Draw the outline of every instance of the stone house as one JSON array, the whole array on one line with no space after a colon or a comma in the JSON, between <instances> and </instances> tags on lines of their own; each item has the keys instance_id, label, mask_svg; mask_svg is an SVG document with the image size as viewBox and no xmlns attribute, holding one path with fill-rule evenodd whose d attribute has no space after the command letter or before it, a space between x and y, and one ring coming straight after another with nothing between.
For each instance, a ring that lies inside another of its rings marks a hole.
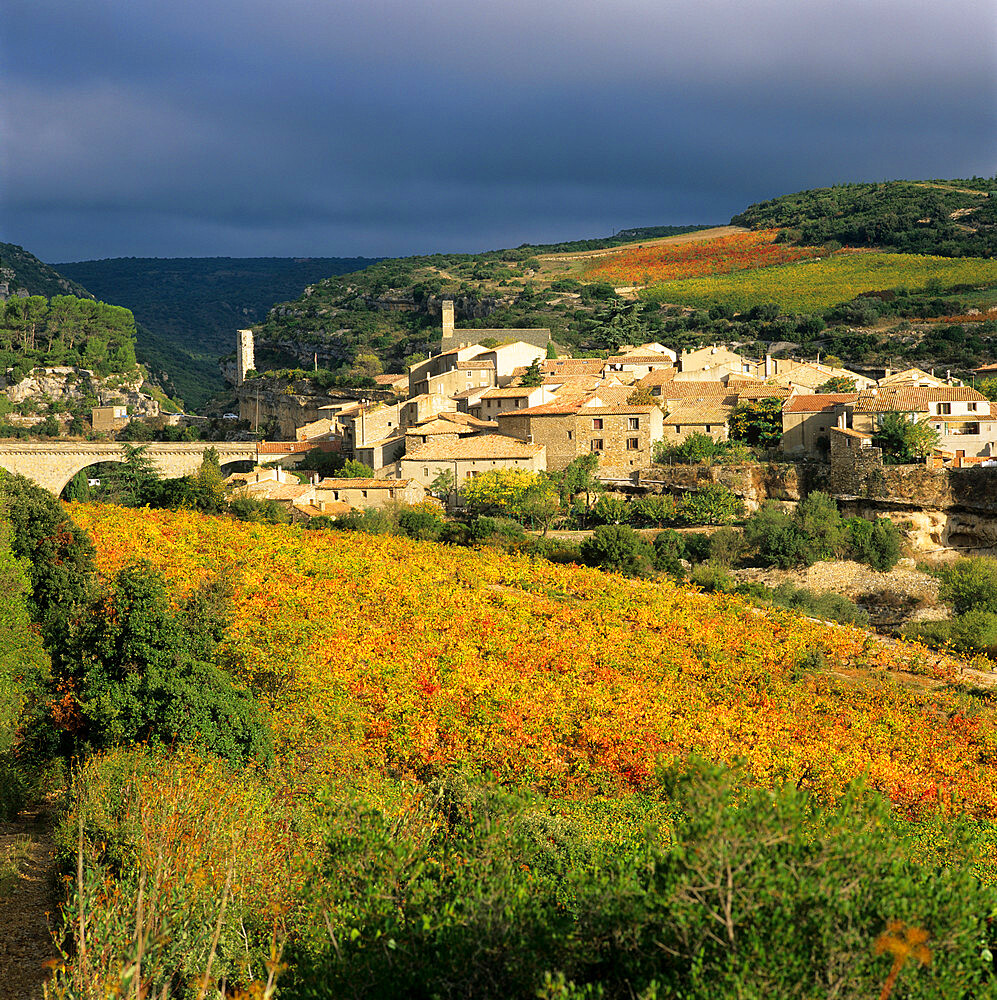
<instances>
[{"instance_id":1,"label":"stone house","mask_svg":"<svg viewBox=\"0 0 997 1000\"><path fill-rule=\"evenodd\" d=\"M997 418L989 400L972 388L963 386L927 387L902 386L875 388L861 393L851 408L850 427L869 436L877 431L888 414L898 413L912 422L923 421L939 433L937 448L944 452L962 452L967 456L989 456L997 454Z\"/></svg>"},{"instance_id":2,"label":"stone house","mask_svg":"<svg viewBox=\"0 0 997 1000\"><path fill-rule=\"evenodd\" d=\"M510 410L526 408L552 401L555 394L551 387L542 385L536 387L514 386L490 389L483 394L475 406L469 406L469 413L480 418L492 420L500 413Z\"/></svg>"},{"instance_id":3,"label":"stone house","mask_svg":"<svg viewBox=\"0 0 997 1000\"><path fill-rule=\"evenodd\" d=\"M704 380L726 374L739 372L753 374L755 366L752 362L722 345L714 345L693 350L683 350L677 359L679 372L676 378L689 377L689 373L703 373L696 377Z\"/></svg>"},{"instance_id":4,"label":"stone house","mask_svg":"<svg viewBox=\"0 0 997 1000\"><path fill-rule=\"evenodd\" d=\"M93 407L91 417L92 429L97 432L113 432L123 428L130 422L130 417L127 412L127 408L124 404Z\"/></svg>"},{"instance_id":5,"label":"stone house","mask_svg":"<svg viewBox=\"0 0 997 1000\"><path fill-rule=\"evenodd\" d=\"M441 473L448 471L454 474L458 483L487 471L498 469L514 469L537 472L546 470L546 449L542 444L530 443L500 434L493 433L431 442L412 454L406 454L396 464L396 475L400 478L411 479L428 488Z\"/></svg>"},{"instance_id":6,"label":"stone house","mask_svg":"<svg viewBox=\"0 0 997 1000\"><path fill-rule=\"evenodd\" d=\"M662 412L655 406L607 405L596 393L584 396L559 397L551 402L519 410L509 410L497 416L501 433L527 441L545 445L548 469L560 472L575 458L594 452L598 454L600 470L627 473L650 464L653 445L662 438Z\"/></svg>"},{"instance_id":7,"label":"stone house","mask_svg":"<svg viewBox=\"0 0 997 1000\"><path fill-rule=\"evenodd\" d=\"M848 405L858 400L858 393L823 394L805 393L794 394L783 404L782 415L783 432L781 447L786 454L803 454L813 457L826 458L830 450L832 428L847 428L849 421Z\"/></svg>"},{"instance_id":8,"label":"stone house","mask_svg":"<svg viewBox=\"0 0 997 1000\"><path fill-rule=\"evenodd\" d=\"M423 485L412 479L382 478L355 479L345 478L328 478L319 481L314 487L314 503L322 510L322 504L344 503L353 508L372 508L381 509L393 502L398 502L411 504L420 502L427 494Z\"/></svg>"},{"instance_id":9,"label":"stone house","mask_svg":"<svg viewBox=\"0 0 997 1000\"><path fill-rule=\"evenodd\" d=\"M734 407L726 403L727 397L716 397L712 399L685 401L670 408L668 414L663 420L663 440L670 445L680 444L695 433L705 434L720 443L729 440L728 418Z\"/></svg>"}]
</instances>

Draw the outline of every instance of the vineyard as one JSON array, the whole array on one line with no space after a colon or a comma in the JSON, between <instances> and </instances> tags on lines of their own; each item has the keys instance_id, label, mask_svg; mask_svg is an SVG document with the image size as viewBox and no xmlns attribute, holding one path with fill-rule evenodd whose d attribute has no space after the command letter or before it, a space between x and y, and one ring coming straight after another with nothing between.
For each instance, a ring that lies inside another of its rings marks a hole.
<instances>
[{"instance_id":1,"label":"vineyard","mask_svg":"<svg viewBox=\"0 0 997 1000\"><path fill-rule=\"evenodd\" d=\"M862 680L865 669L936 672L920 647L880 646L860 630L826 626L785 613L760 611L737 600L697 594L667 583L632 582L591 570L394 538L344 535L215 520L188 513L75 506L71 514L95 539L101 571L109 573L131 559L148 559L180 590L226 566L237 582L236 618L226 647L229 661L269 702L285 758L307 759L312 776L394 767L413 773L454 761L556 795L627 794L644 786L659 760L695 750L717 760L746 759L756 780L803 782L830 798L860 773L910 816L969 814L983 820L997 817L997 775L987 765L995 746L989 709L968 711L964 695L930 688L927 676L908 684Z\"/></svg>"},{"instance_id":2,"label":"vineyard","mask_svg":"<svg viewBox=\"0 0 997 1000\"><path fill-rule=\"evenodd\" d=\"M139 558L163 575L176 598L219 576L233 584L234 606L220 661L255 691L270 713L277 753L273 764L239 769L191 747L120 746L86 759L59 840L69 879L63 920L88 951L62 954L50 996L173 995L170 988L241 998L287 997L415 998L713 997L721 980L747 985L739 995L822 996L824 962L836 963L843 996L873 996L890 970L871 945L891 929L929 941L930 968L905 975L905 997L964 997L985 968L977 957L994 907L995 736L989 699L951 687L957 664L924 650L663 582L638 582L588 569L399 538L242 523L181 512L73 505L70 514L95 540L99 572L106 578ZM737 950L714 933L712 892L696 888L738 850ZM660 958L663 939L676 958Z\"/></svg>"},{"instance_id":3,"label":"vineyard","mask_svg":"<svg viewBox=\"0 0 997 1000\"><path fill-rule=\"evenodd\" d=\"M823 248L799 247L776 243L777 228L755 232L739 233L711 240L645 246L627 247L602 258L587 268L583 276L589 280L607 281L617 285L645 285L675 280L728 274L735 271L755 269L807 259L824 253Z\"/></svg>"},{"instance_id":4,"label":"vineyard","mask_svg":"<svg viewBox=\"0 0 997 1000\"><path fill-rule=\"evenodd\" d=\"M930 285L941 290L958 286L992 284L997 280L997 261L972 258L955 258L872 252L854 253L839 251L832 256L771 267L721 274L711 277L695 277L658 284L642 293L648 300L704 307L719 303L740 311L768 302L775 302L787 313L811 313L850 300L863 293L903 287L920 291Z\"/></svg>"}]
</instances>

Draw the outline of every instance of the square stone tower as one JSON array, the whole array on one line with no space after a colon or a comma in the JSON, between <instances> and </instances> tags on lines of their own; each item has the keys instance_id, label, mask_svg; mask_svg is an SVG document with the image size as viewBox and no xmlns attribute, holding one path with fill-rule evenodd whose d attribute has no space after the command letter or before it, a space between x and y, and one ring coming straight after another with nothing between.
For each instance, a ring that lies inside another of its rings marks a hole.
<instances>
[{"instance_id":1,"label":"square stone tower","mask_svg":"<svg viewBox=\"0 0 997 1000\"><path fill-rule=\"evenodd\" d=\"M442 303L442 340L445 350L447 343L453 339L455 326L454 319L454 304L453 300L444 300Z\"/></svg>"},{"instance_id":2,"label":"square stone tower","mask_svg":"<svg viewBox=\"0 0 997 1000\"><path fill-rule=\"evenodd\" d=\"M237 331L236 355L237 371L236 385L241 385L245 380L247 372L255 369L253 332L250 328Z\"/></svg>"}]
</instances>

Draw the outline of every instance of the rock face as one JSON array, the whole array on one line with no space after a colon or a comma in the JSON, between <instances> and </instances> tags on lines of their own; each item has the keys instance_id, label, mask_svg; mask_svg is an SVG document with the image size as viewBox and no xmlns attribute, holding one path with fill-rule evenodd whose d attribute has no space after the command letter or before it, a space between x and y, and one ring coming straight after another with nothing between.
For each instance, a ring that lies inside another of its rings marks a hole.
<instances>
[{"instance_id":1,"label":"rock face","mask_svg":"<svg viewBox=\"0 0 997 1000\"><path fill-rule=\"evenodd\" d=\"M30 409L36 412L49 411L53 404L59 411L88 412L91 406L119 405L128 407L131 415L143 417L159 416L159 403L146 393L142 392L143 376L139 373L100 376L87 369L63 366L37 369L16 383L10 383L0 374L0 392L17 408ZM32 418L25 417L30 423Z\"/></svg>"},{"instance_id":2,"label":"rock face","mask_svg":"<svg viewBox=\"0 0 997 1000\"><path fill-rule=\"evenodd\" d=\"M745 501L747 507L751 509L768 500L795 502L813 490L828 489L829 467L821 463L800 461L792 463L745 463L738 465L674 465L656 466L641 474L640 486L654 492L681 493L712 484L724 484Z\"/></svg>"}]
</instances>

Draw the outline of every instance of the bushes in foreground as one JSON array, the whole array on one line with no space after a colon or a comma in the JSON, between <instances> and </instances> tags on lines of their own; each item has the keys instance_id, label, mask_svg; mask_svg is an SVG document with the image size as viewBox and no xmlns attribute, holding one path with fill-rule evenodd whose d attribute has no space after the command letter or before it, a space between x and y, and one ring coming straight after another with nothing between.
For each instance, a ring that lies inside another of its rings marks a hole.
<instances>
[{"instance_id":1,"label":"bushes in foreground","mask_svg":"<svg viewBox=\"0 0 997 1000\"><path fill-rule=\"evenodd\" d=\"M629 835L624 844L594 837L539 798L470 784L459 778L434 779L397 815L360 802L342 802L331 818L321 878L312 881L313 936L293 949L294 966L284 989L299 1000L331 996L365 1000L394 998L659 997L714 998L720 996L807 998L820 995L877 996L890 973L895 951L873 947L888 934L926 940L925 962L905 962L899 972L904 997L941 999L977 994L991 970L981 952L997 893L976 880L967 865L957 862L944 871L908 864L903 842L884 805L852 789L834 808L822 808L811 795L788 784L772 792L750 787L739 773L694 760L661 773L657 787L672 822Z\"/></svg>"}]
</instances>

